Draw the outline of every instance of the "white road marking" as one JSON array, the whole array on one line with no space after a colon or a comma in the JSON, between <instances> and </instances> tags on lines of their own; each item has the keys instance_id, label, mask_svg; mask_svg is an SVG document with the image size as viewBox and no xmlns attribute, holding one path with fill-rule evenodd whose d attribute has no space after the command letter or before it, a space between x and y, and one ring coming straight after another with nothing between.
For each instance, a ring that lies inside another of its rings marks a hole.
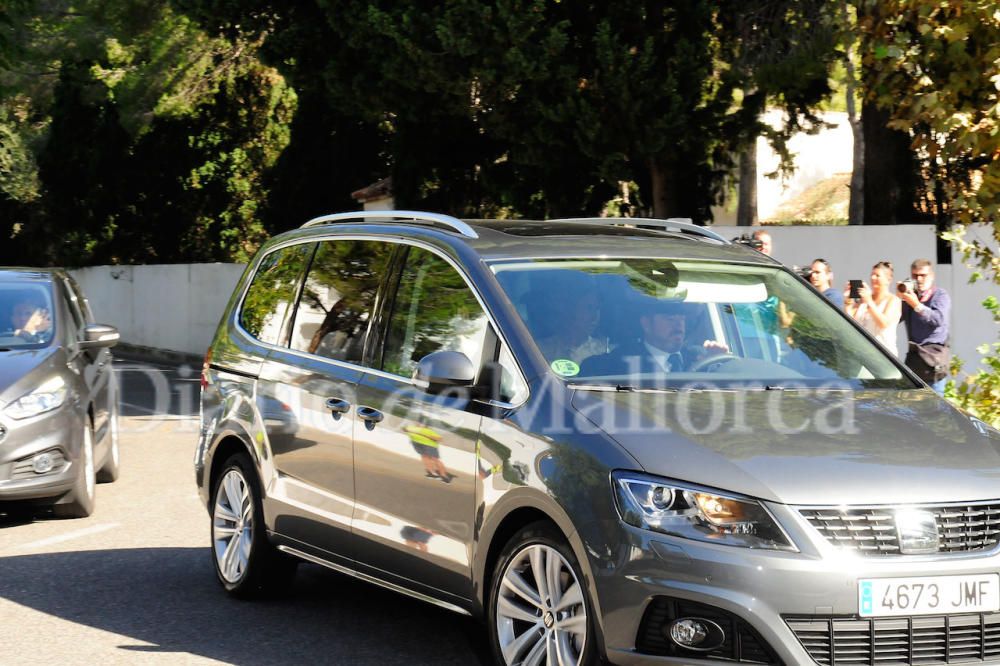
<instances>
[{"instance_id":1,"label":"white road marking","mask_svg":"<svg viewBox=\"0 0 1000 666\"><path fill-rule=\"evenodd\" d=\"M113 529L121 525L118 523L104 523L47 538L19 545L14 548L19 549L24 549L41 548L75 539L93 535Z\"/></svg>"}]
</instances>

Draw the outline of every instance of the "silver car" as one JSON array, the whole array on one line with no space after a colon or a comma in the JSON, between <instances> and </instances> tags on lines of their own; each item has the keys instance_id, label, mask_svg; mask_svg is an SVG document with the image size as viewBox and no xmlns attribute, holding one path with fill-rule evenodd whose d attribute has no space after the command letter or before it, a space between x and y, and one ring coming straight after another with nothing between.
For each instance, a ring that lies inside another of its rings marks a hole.
<instances>
[{"instance_id":1,"label":"silver car","mask_svg":"<svg viewBox=\"0 0 1000 666\"><path fill-rule=\"evenodd\" d=\"M315 563L484 621L497 664L819 664L1000 663L1000 434L949 405L800 277L760 253L685 222L660 220L464 221L428 213L378 211L326 216L263 246L235 291L205 361L195 477L210 517L212 558L221 586L236 596L251 596L285 586L299 561Z\"/></svg>"},{"instance_id":2,"label":"silver car","mask_svg":"<svg viewBox=\"0 0 1000 666\"><path fill-rule=\"evenodd\" d=\"M110 349L120 337L114 327L94 323L89 304L75 281L65 272L58 270L0 268L0 512L28 511L41 506L51 506L57 516L82 517L90 515L95 505L95 482L112 482L119 476L119 456L116 391Z\"/></svg>"}]
</instances>

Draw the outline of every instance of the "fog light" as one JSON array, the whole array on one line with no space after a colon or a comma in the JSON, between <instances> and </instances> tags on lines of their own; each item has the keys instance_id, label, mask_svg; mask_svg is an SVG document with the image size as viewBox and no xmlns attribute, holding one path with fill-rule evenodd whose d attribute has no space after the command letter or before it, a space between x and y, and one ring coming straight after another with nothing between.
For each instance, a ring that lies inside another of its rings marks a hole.
<instances>
[{"instance_id":1,"label":"fog light","mask_svg":"<svg viewBox=\"0 0 1000 666\"><path fill-rule=\"evenodd\" d=\"M712 621L699 618L680 618L669 625L668 634L671 640L679 646L688 649L703 651L709 651L718 648L725 640L725 634L719 625Z\"/></svg>"},{"instance_id":2,"label":"fog light","mask_svg":"<svg viewBox=\"0 0 1000 666\"><path fill-rule=\"evenodd\" d=\"M37 474L44 474L50 472L54 466L54 457L49 453L43 453L34 457L32 463L33 471Z\"/></svg>"}]
</instances>

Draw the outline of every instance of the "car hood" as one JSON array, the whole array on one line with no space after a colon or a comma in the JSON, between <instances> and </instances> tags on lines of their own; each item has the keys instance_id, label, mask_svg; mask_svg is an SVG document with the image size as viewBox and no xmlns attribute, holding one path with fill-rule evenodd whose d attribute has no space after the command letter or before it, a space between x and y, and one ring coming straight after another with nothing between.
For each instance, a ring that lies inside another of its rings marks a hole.
<instances>
[{"instance_id":1,"label":"car hood","mask_svg":"<svg viewBox=\"0 0 1000 666\"><path fill-rule=\"evenodd\" d=\"M55 374L58 368L61 349L55 345L41 349L17 350L0 352L0 405L5 405L19 398L36 387L42 381Z\"/></svg>"},{"instance_id":2,"label":"car hood","mask_svg":"<svg viewBox=\"0 0 1000 666\"><path fill-rule=\"evenodd\" d=\"M811 505L932 503L1000 498L1000 433L975 423L930 390L874 390L853 392L781 391L638 393L575 391L573 406L586 418L620 443L648 473L786 504Z\"/></svg>"}]
</instances>

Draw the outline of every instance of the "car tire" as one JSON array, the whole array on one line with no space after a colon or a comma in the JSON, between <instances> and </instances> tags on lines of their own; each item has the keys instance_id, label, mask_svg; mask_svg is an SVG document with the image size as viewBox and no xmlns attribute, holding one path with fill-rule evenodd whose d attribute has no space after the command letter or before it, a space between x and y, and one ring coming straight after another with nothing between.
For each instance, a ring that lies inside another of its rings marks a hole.
<instances>
[{"instance_id":1,"label":"car tire","mask_svg":"<svg viewBox=\"0 0 1000 666\"><path fill-rule=\"evenodd\" d=\"M551 666L594 666L600 663L588 596L577 559L563 535L549 522L536 522L525 527L510 539L499 556L491 581L487 616L491 647L495 662L502 666L525 663L547 664ZM542 570L541 577L535 575L535 567Z\"/></svg>"},{"instance_id":2,"label":"car tire","mask_svg":"<svg viewBox=\"0 0 1000 666\"><path fill-rule=\"evenodd\" d=\"M83 518L91 515L95 507L96 479L94 453L93 430L88 420L84 425L83 440L79 459L76 463L78 469L76 480L72 489L66 497L66 501L53 505L53 512L57 517L70 518Z\"/></svg>"},{"instance_id":3,"label":"car tire","mask_svg":"<svg viewBox=\"0 0 1000 666\"><path fill-rule=\"evenodd\" d=\"M97 482L102 483L110 483L116 481L120 475L120 449L119 442L118 403L117 392L112 397L109 413L108 437L110 438L109 447L104 464L97 473Z\"/></svg>"},{"instance_id":4,"label":"car tire","mask_svg":"<svg viewBox=\"0 0 1000 666\"><path fill-rule=\"evenodd\" d=\"M252 598L272 594L288 587L297 567L297 560L278 551L269 541L266 529L259 482L251 460L246 454L239 453L227 459L213 482L210 507L212 557L218 580L229 594L242 598Z\"/></svg>"}]
</instances>

